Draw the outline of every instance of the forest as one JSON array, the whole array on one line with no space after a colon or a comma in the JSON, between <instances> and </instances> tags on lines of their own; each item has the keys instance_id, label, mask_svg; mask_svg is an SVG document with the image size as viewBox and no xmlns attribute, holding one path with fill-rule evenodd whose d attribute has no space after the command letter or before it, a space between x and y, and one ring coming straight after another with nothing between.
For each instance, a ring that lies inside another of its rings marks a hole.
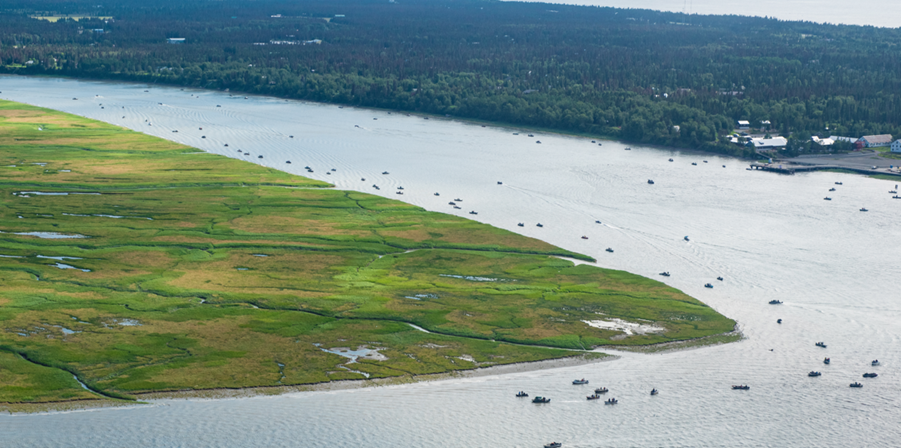
<instances>
[{"instance_id":1,"label":"forest","mask_svg":"<svg viewBox=\"0 0 901 448\"><path fill-rule=\"evenodd\" d=\"M197 0L114 1L58 0L41 1L8 0L0 13L0 73L108 79L219 89L299 99L432 114L719 152L750 157L754 150L726 143L724 137L733 131L736 120L772 121L772 131L789 137L794 153L818 149L808 143L810 136L885 134L901 135L901 29L822 24L736 16L704 16L643 10L478 0L312 0L201 1ZM183 43L169 43L168 38L184 38Z\"/></svg>"}]
</instances>

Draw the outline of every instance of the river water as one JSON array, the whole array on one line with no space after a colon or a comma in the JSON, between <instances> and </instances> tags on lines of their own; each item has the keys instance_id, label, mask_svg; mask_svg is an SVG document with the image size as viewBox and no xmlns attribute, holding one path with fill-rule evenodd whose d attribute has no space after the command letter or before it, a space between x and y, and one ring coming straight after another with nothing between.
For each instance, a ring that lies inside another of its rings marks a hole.
<instances>
[{"instance_id":1,"label":"river water","mask_svg":"<svg viewBox=\"0 0 901 448\"><path fill-rule=\"evenodd\" d=\"M901 11L894 2L886 0L860 0L856 1L838 0L756 0L752 1L740 0L516 0L520 1L538 1L548 3L624 8L646 9L694 14L719 15L738 15L776 18L781 20L806 21L821 23L860 25L894 28L901 26Z\"/></svg>"},{"instance_id":2,"label":"river water","mask_svg":"<svg viewBox=\"0 0 901 448\"><path fill-rule=\"evenodd\" d=\"M223 400L161 400L145 406L37 415L0 416L0 436L21 446L104 446L507 447L535 447L556 440L568 447L633 447L898 446L901 416L901 293L898 288L901 202L887 193L896 183L847 174L815 173L787 176L746 170L747 162L715 156L608 142L599 147L588 139L493 127L386 112L199 90L0 76L0 97L90 117L221 154L336 183L337 187L382 195L434 210L472 218L598 258L598 265L661 279L736 319L747 339L734 344L663 354L623 354L620 360L566 368L399 386ZM621 403L616 406L584 401L590 387L604 385ZM553 398L550 405L535 405L513 397L518 389ZM463 198L461 211L446 205L451 198ZM589 378L590 386L571 386L572 378ZM731 391L731 384L750 384L751 391ZM862 373L879 372L877 379L862 380ZM863 389L848 388L853 380L866 383ZM822 370L823 377L807 378L810 370ZM828 350L813 346L816 341L827 342ZM883 366L869 367L876 357ZM673 277L656 276L666 269ZM649 397L652 386L662 391Z\"/></svg>"}]
</instances>

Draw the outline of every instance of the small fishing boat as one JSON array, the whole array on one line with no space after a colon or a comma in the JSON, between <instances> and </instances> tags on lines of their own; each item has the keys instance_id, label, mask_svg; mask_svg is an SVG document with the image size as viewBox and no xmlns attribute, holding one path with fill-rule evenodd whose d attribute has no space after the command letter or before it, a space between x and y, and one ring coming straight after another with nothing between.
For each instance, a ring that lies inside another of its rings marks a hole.
<instances>
[{"instance_id":1,"label":"small fishing boat","mask_svg":"<svg viewBox=\"0 0 901 448\"><path fill-rule=\"evenodd\" d=\"M541 141L539 140L536 141L537 144L541 144Z\"/></svg>"},{"instance_id":2,"label":"small fishing boat","mask_svg":"<svg viewBox=\"0 0 901 448\"><path fill-rule=\"evenodd\" d=\"M712 289L713 287L714 286L710 283L706 283L704 286L705 288Z\"/></svg>"},{"instance_id":3,"label":"small fishing boat","mask_svg":"<svg viewBox=\"0 0 901 448\"><path fill-rule=\"evenodd\" d=\"M532 401L532 403L548 403L551 401L550 399L545 397L537 396Z\"/></svg>"},{"instance_id":4,"label":"small fishing boat","mask_svg":"<svg viewBox=\"0 0 901 448\"><path fill-rule=\"evenodd\" d=\"M777 324L782 324L782 319L780 318L781 319L777 319Z\"/></svg>"},{"instance_id":5,"label":"small fishing boat","mask_svg":"<svg viewBox=\"0 0 901 448\"><path fill-rule=\"evenodd\" d=\"M829 365L831 363L831 359L829 357L825 357L823 362L824 364Z\"/></svg>"},{"instance_id":6,"label":"small fishing boat","mask_svg":"<svg viewBox=\"0 0 901 448\"><path fill-rule=\"evenodd\" d=\"M396 188L398 189L396 190L404 190L404 187L400 186Z\"/></svg>"},{"instance_id":7,"label":"small fishing boat","mask_svg":"<svg viewBox=\"0 0 901 448\"><path fill-rule=\"evenodd\" d=\"M388 175L390 173L387 171L385 171L381 173L384 175Z\"/></svg>"},{"instance_id":8,"label":"small fishing boat","mask_svg":"<svg viewBox=\"0 0 901 448\"><path fill-rule=\"evenodd\" d=\"M519 133L513 133L513 135L519 135Z\"/></svg>"},{"instance_id":9,"label":"small fishing boat","mask_svg":"<svg viewBox=\"0 0 901 448\"><path fill-rule=\"evenodd\" d=\"M228 144L224 144L224 147L228 147L229 145Z\"/></svg>"},{"instance_id":10,"label":"small fishing boat","mask_svg":"<svg viewBox=\"0 0 901 448\"><path fill-rule=\"evenodd\" d=\"M245 152L244 155L246 156L251 154L249 152Z\"/></svg>"},{"instance_id":11,"label":"small fishing boat","mask_svg":"<svg viewBox=\"0 0 901 448\"><path fill-rule=\"evenodd\" d=\"M289 160L288 160L284 163L289 164L293 163Z\"/></svg>"},{"instance_id":12,"label":"small fishing boat","mask_svg":"<svg viewBox=\"0 0 901 448\"><path fill-rule=\"evenodd\" d=\"M830 188L829 191L832 192L836 191L837 190L833 187L834 188Z\"/></svg>"},{"instance_id":13,"label":"small fishing boat","mask_svg":"<svg viewBox=\"0 0 901 448\"><path fill-rule=\"evenodd\" d=\"M592 143L596 143L596 141L594 140L591 141Z\"/></svg>"},{"instance_id":14,"label":"small fishing boat","mask_svg":"<svg viewBox=\"0 0 901 448\"><path fill-rule=\"evenodd\" d=\"M723 168L726 168L726 165L722 165Z\"/></svg>"},{"instance_id":15,"label":"small fishing boat","mask_svg":"<svg viewBox=\"0 0 901 448\"><path fill-rule=\"evenodd\" d=\"M659 392L655 387L650 393L651 396L654 396L659 394Z\"/></svg>"},{"instance_id":16,"label":"small fishing boat","mask_svg":"<svg viewBox=\"0 0 901 448\"><path fill-rule=\"evenodd\" d=\"M696 166L697 166L697 163L693 162L692 161L691 165Z\"/></svg>"},{"instance_id":17,"label":"small fishing boat","mask_svg":"<svg viewBox=\"0 0 901 448\"><path fill-rule=\"evenodd\" d=\"M808 373L809 378L810 377L817 377L821 376L821 372L816 371L812 371Z\"/></svg>"},{"instance_id":18,"label":"small fishing boat","mask_svg":"<svg viewBox=\"0 0 901 448\"><path fill-rule=\"evenodd\" d=\"M596 220L595 223L597 224L601 224L603 223L599 220Z\"/></svg>"},{"instance_id":19,"label":"small fishing boat","mask_svg":"<svg viewBox=\"0 0 901 448\"><path fill-rule=\"evenodd\" d=\"M599 388L595 389L594 393L597 394L606 394L608 391L608 389L603 387L601 388Z\"/></svg>"},{"instance_id":20,"label":"small fishing boat","mask_svg":"<svg viewBox=\"0 0 901 448\"><path fill-rule=\"evenodd\" d=\"M581 239L586 240L590 239L586 236L582 236Z\"/></svg>"},{"instance_id":21,"label":"small fishing boat","mask_svg":"<svg viewBox=\"0 0 901 448\"><path fill-rule=\"evenodd\" d=\"M815 346L823 348L827 348L826 344L823 342L817 342L816 344L815 342Z\"/></svg>"},{"instance_id":22,"label":"small fishing boat","mask_svg":"<svg viewBox=\"0 0 901 448\"><path fill-rule=\"evenodd\" d=\"M337 170L334 168L331 169L332 172L336 172Z\"/></svg>"},{"instance_id":23,"label":"small fishing boat","mask_svg":"<svg viewBox=\"0 0 901 448\"><path fill-rule=\"evenodd\" d=\"M881 363L877 360L873 360L871 363L871 366L879 366L880 364Z\"/></svg>"},{"instance_id":24,"label":"small fishing boat","mask_svg":"<svg viewBox=\"0 0 901 448\"><path fill-rule=\"evenodd\" d=\"M862 377L867 378L874 378L878 376L876 373L866 373L862 375L864 376Z\"/></svg>"},{"instance_id":25,"label":"small fishing boat","mask_svg":"<svg viewBox=\"0 0 901 448\"><path fill-rule=\"evenodd\" d=\"M684 239L684 241L690 241L689 237L687 236L685 236Z\"/></svg>"},{"instance_id":26,"label":"small fishing boat","mask_svg":"<svg viewBox=\"0 0 901 448\"><path fill-rule=\"evenodd\" d=\"M724 280L723 277L720 276L718 277L717 278L718 281L722 281Z\"/></svg>"},{"instance_id":27,"label":"small fishing boat","mask_svg":"<svg viewBox=\"0 0 901 448\"><path fill-rule=\"evenodd\" d=\"M529 395L523 391L521 391L516 394L516 397L528 397Z\"/></svg>"},{"instance_id":28,"label":"small fishing boat","mask_svg":"<svg viewBox=\"0 0 901 448\"><path fill-rule=\"evenodd\" d=\"M398 195L402 195L405 194L401 191L396 191L396 194ZM329 174L328 172L327 174Z\"/></svg>"},{"instance_id":29,"label":"small fishing boat","mask_svg":"<svg viewBox=\"0 0 901 448\"><path fill-rule=\"evenodd\" d=\"M524 227L524 223L518 223L517 226L522 227Z\"/></svg>"},{"instance_id":30,"label":"small fishing boat","mask_svg":"<svg viewBox=\"0 0 901 448\"><path fill-rule=\"evenodd\" d=\"M497 185L503 185L503 182L499 181L498 180Z\"/></svg>"},{"instance_id":31,"label":"small fishing boat","mask_svg":"<svg viewBox=\"0 0 901 448\"><path fill-rule=\"evenodd\" d=\"M534 135L532 134L528 134L528 137L534 137Z\"/></svg>"},{"instance_id":32,"label":"small fishing boat","mask_svg":"<svg viewBox=\"0 0 901 448\"><path fill-rule=\"evenodd\" d=\"M613 253L614 251L613 249L608 247L608 248L605 249L606 252Z\"/></svg>"},{"instance_id":33,"label":"small fishing boat","mask_svg":"<svg viewBox=\"0 0 901 448\"><path fill-rule=\"evenodd\" d=\"M434 192L434 196L440 196L440 194L436 192L435 194Z\"/></svg>"},{"instance_id":34,"label":"small fishing boat","mask_svg":"<svg viewBox=\"0 0 901 448\"><path fill-rule=\"evenodd\" d=\"M891 190L887 192L890 194L897 194L897 191L895 190Z\"/></svg>"},{"instance_id":35,"label":"small fishing boat","mask_svg":"<svg viewBox=\"0 0 901 448\"><path fill-rule=\"evenodd\" d=\"M574 385L582 385L587 384L590 382L584 378L582 379L573 380L572 383Z\"/></svg>"},{"instance_id":36,"label":"small fishing boat","mask_svg":"<svg viewBox=\"0 0 901 448\"><path fill-rule=\"evenodd\" d=\"M605 401L605 405L613 405L618 404L618 400L614 398L611 398Z\"/></svg>"},{"instance_id":37,"label":"small fishing boat","mask_svg":"<svg viewBox=\"0 0 901 448\"><path fill-rule=\"evenodd\" d=\"M259 155L258 158L261 159L264 157L261 155Z\"/></svg>"},{"instance_id":38,"label":"small fishing boat","mask_svg":"<svg viewBox=\"0 0 901 448\"><path fill-rule=\"evenodd\" d=\"M852 388L862 388L863 386L864 385L858 382L853 382L855 383L851 383L850 386Z\"/></svg>"},{"instance_id":39,"label":"small fishing boat","mask_svg":"<svg viewBox=\"0 0 901 448\"><path fill-rule=\"evenodd\" d=\"M649 179L648 181L648 185L649 184L653 185L654 183L654 181Z\"/></svg>"},{"instance_id":40,"label":"small fishing boat","mask_svg":"<svg viewBox=\"0 0 901 448\"><path fill-rule=\"evenodd\" d=\"M366 179L365 178L361 178L361 181L366 181Z\"/></svg>"},{"instance_id":41,"label":"small fishing boat","mask_svg":"<svg viewBox=\"0 0 901 448\"><path fill-rule=\"evenodd\" d=\"M587 396L587 400L596 400L602 398L598 395L596 394L592 394L594 395Z\"/></svg>"},{"instance_id":42,"label":"small fishing boat","mask_svg":"<svg viewBox=\"0 0 901 448\"><path fill-rule=\"evenodd\" d=\"M553 443L546 444L545 443L544 448L560 448L562 447L562 443L556 442L551 442Z\"/></svg>"},{"instance_id":43,"label":"small fishing boat","mask_svg":"<svg viewBox=\"0 0 901 448\"><path fill-rule=\"evenodd\" d=\"M841 182L835 182L835 185L843 185L843 183Z\"/></svg>"},{"instance_id":44,"label":"small fishing boat","mask_svg":"<svg viewBox=\"0 0 901 448\"><path fill-rule=\"evenodd\" d=\"M455 209L461 209L461 207L457 206L452 207Z\"/></svg>"},{"instance_id":45,"label":"small fishing boat","mask_svg":"<svg viewBox=\"0 0 901 448\"><path fill-rule=\"evenodd\" d=\"M829 197L824 197L824 200L830 201L833 199Z\"/></svg>"},{"instance_id":46,"label":"small fishing boat","mask_svg":"<svg viewBox=\"0 0 901 448\"><path fill-rule=\"evenodd\" d=\"M624 148L625 150L629 151L632 149L629 147Z\"/></svg>"},{"instance_id":47,"label":"small fishing boat","mask_svg":"<svg viewBox=\"0 0 901 448\"><path fill-rule=\"evenodd\" d=\"M732 388L732 390L749 390L750 388L750 386L746 385L733 385Z\"/></svg>"},{"instance_id":48,"label":"small fishing boat","mask_svg":"<svg viewBox=\"0 0 901 448\"><path fill-rule=\"evenodd\" d=\"M458 198L457 199L453 199L455 200L453 201L460 202L463 200Z\"/></svg>"},{"instance_id":49,"label":"small fishing boat","mask_svg":"<svg viewBox=\"0 0 901 448\"><path fill-rule=\"evenodd\" d=\"M861 208L859 211L863 212L867 212L869 210L865 208Z\"/></svg>"},{"instance_id":50,"label":"small fishing boat","mask_svg":"<svg viewBox=\"0 0 901 448\"><path fill-rule=\"evenodd\" d=\"M659 275L667 277L670 277L670 273L667 271L660 273Z\"/></svg>"},{"instance_id":51,"label":"small fishing boat","mask_svg":"<svg viewBox=\"0 0 901 448\"><path fill-rule=\"evenodd\" d=\"M602 146L602 143L598 143L598 146Z\"/></svg>"},{"instance_id":52,"label":"small fishing boat","mask_svg":"<svg viewBox=\"0 0 901 448\"><path fill-rule=\"evenodd\" d=\"M675 161L671 158L667 160L670 162L672 162Z\"/></svg>"},{"instance_id":53,"label":"small fishing boat","mask_svg":"<svg viewBox=\"0 0 901 448\"><path fill-rule=\"evenodd\" d=\"M782 301L773 299L775 300L772 300L768 302L768 303L772 305L778 305L783 303Z\"/></svg>"},{"instance_id":54,"label":"small fishing boat","mask_svg":"<svg viewBox=\"0 0 901 448\"><path fill-rule=\"evenodd\" d=\"M477 215L478 213L474 211L470 211L469 214L473 215Z\"/></svg>"},{"instance_id":55,"label":"small fishing boat","mask_svg":"<svg viewBox=\"0 0 901 448\"><path fill-rule=\"evenodd\" d=\"M536 226L538 227L542 227L544 226L540 223L537 223Z\"/></svg>"}]
</instances>

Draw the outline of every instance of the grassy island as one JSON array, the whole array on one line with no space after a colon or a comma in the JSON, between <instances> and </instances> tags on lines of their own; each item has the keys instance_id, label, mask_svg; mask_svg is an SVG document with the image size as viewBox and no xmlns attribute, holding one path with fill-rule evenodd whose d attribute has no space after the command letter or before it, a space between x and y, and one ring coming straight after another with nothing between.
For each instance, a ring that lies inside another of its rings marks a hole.
<instances>
[{"instance_id":1,"label":"grassy island","mask_svg":"<svg viewBox=\"0 0 901 448\"><path fill-rule=\"evenodd\" d=\"M0 403L34 403L81 400L128 399L149 392L309 384L339 380L409 376L572 356L597 345L644 345L703 337L731 331L735 323L681 292L656 281L623 272L576 265L559 257L589 259L546 243L482 224L367 194L333 190L328 184L216 155L88 119L11 102L0 102L0 303ZM584 322L616 318L657 327L656 331L630 336Z\"/></svg>"}]
</instances>

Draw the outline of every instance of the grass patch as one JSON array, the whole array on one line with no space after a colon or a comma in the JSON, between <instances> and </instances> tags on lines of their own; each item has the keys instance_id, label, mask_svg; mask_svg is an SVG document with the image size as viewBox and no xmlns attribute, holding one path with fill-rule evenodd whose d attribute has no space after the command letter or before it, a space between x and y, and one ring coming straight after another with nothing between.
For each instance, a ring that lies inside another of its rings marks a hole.
<instances>
[{"instance_id":1,"label":"grass patch","mask_svg":"<svg viewBox=\"0 0 901 448\"><path fill-rule=\"evenodd\" d=\"M575 351L601 345L635 346L690 339L729 332L735 324L698 301L659 282L624 272L577 265L554 256L590 259L537 240L475 222L368 194L332 190L328 184L211 154L80 117L9 102L0 102L0 196L0 294L0 402L29 403L103 398L79 386L73 374L95 391L112 398L150 392L310 384L349 379L405 377L580 355ZM652 323L664 332L626 337L618 331L595 329L583 322L605 317ZM78 239L52 239L16 234L34 232L86 236ZM371 353L355 360L326 351L341 348Z\"/></svg>"}]
</instances>

